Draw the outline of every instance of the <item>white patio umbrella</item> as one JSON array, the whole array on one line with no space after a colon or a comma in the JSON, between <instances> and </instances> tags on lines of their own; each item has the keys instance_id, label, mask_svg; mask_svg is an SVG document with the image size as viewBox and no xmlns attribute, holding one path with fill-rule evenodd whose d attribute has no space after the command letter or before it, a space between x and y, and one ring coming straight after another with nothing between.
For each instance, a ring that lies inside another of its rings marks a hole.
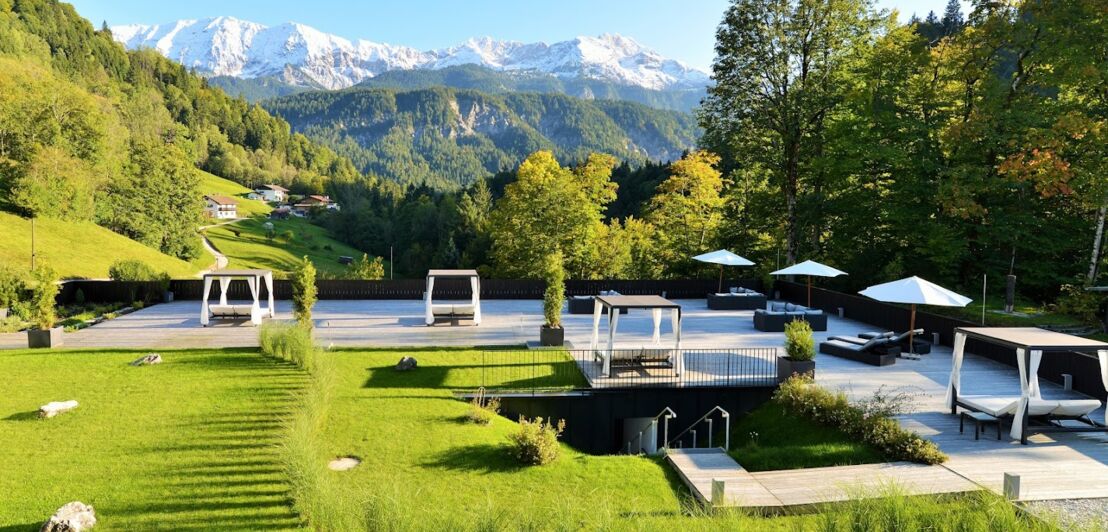
<instances>
[{"instance_id":1,"label":"white patio umbrella","mask_svg":"<svg viewBox=\"0 0 1108 532\"><path fill-rule=\"evenodd\" d=\"M693 259L702 262L720 264L720 273L718 291L722 289L723 266L752 266L756 263L727 250L718 250L711 252L702 254L693 257Z\"/></svg>"},{"instance_id":2,"label":"white patio umbrella","mask_svg":"<svg viewBox=\"0 0 1108 532\"><path fill-rule=\"evenodd\" d=\"M811 297L812 277L834 277L847 274L844 272L829 266L811 260L807 260L789 267L772 272L771 275L802 275L807 276L807 305L811 307Z\"/></svg>"},{"instance_id":3,"label":"white patio umbrella","mask_svg":"<svg viewBox=\"0 0 1108 532\"><path fill-rule=\"evenodd\" d=\"M917 304L954 307L963 307L970 303L971 299L915 276L907 278L878 285L871 286L858 293L862 295L882 302L910 304L911 308L909 335L909 350L914 349L914 326Z\"/></svg>"}]
</instances>

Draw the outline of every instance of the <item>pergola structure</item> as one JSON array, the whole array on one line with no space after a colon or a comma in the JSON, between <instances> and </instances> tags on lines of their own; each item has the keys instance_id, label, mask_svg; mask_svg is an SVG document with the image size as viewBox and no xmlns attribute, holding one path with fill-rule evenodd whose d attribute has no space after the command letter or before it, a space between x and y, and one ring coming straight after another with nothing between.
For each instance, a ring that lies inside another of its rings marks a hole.
<instances>
[{"instance_id":1,"label":"pergola structure","mask_svg":"<svg viewBox=\"0 0 1108 532\"><path fill-rule=\"evenodd\" d=\"M434 269L428 271L426 279L426 291L424 295L425 303L425 323L429 326L434 324L437 316L445 316L450 318L465 317L471 317L475 325L480 325L481 321L480 292L480 280L478 272L472 269ZM471 287L471 299L469 304L459 303L434 303L432 295L436 279L468 279Z\"/></svg>"},{"instance_id":2,"label":"pergola structure","mask_svg":"<svg viewBox=\"0 0 1108 532\"><path fill-rule=\"evenodd\" d=\"M1096 407L1090 409L1085 405L1073 405L1067 403L1087 403L1091 400L1061 401L1042 400L1038 380L1038 370L1044 352L1060 352L1065 351L1096 352L1099 360L1100 375L1104 386L1108 390L1108 343L1032 327L968 327L955 329L952 368L945 401L952 413L956 415L958 406L973 410L979 405L970 402L969 396L960 397L960 372L963 360L966 340L970 338L1015 349L1021 393L1015 404L1010 435L1026 445L1028 434L1046 432L1108 432L1108 412L1103 424L1087 418L1080 420L1086 422L1089 426L1064 426L1054 423L1032 427L1028 426L1032 415L1042 415L1049 418L1052 412L1067 412L1071 415L1062 415L1060 419L1074 419L1079 411L1083 416ZM1076 411L1068 406L1086 407ZM999 397L992 400L1008 399Z\"/></svg>"},{"instance_id":3,"label":"pergola structure","mask_svg":"<svg viewBox=\"0 0 1108 532\"><path fill-rule=\"evenodd\" d=\"M257 325L261 323L264 318L272 318L274 314L274 297L272 272L268 270L253 269L249 270L217 270L203 275L203 292L201 316L201 324L207 326L212 318L221 319L243 319L248 318L252 324ZM247 282L252 296L252 302L248 305L228 305L227 294L230 285L233 280L243 280ZM219 303L215 305L210 304L209 300L213 281L218 281L220 289ZM268 307L262 308L260 302L260 288L264 281L268 294Z\"/></svg>"},{"instance_id":4,"label":"pergola structure","mask_svg":"<svg viewBox=\"0 0 1108 532\"><path fill-rule=\"evenodd\" d=\"M679 304L655 295L626 296L622 295L599 295L594 299L593 330L590 351L600 358L603 365L602 374L605 378L610 376L615 337L620 315L622 310L641 309L651 310L653 319L653 344L660 344L660 329L663 310L670 310L674 337L674 346L671 356L675 374L680 377L684 368L684 363L680 353L681 331L681 308ZM605 308L607 312L609 324L607 346L598 352L600 322Z\"/></svg>"}]
</instances>

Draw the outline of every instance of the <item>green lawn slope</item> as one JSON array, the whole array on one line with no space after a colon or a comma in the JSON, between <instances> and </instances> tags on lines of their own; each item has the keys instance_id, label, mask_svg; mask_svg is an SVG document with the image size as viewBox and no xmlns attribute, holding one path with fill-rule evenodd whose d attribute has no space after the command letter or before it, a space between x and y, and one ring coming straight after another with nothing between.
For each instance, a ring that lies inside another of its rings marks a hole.
<instances>
[{"instance_id":1,"label":"green lawn slope","mask_svg":"<svg viewBox=\"0 0 1108 532\"><path fill-rule=\"evenodd\" d=\"M280 276L293 270L304 255L308 256L321 274L340 275L348 268L337 261L340 256L360 257L363 253L332 238L324 228L314 225L303 219L269 220L262 218L253 218L232 224L222 225L205 230L206 234L215 247L229 258L229 268L259 268L272 270ZM277 236L271 240L267 239L264 223L272 222ZM287 231L292 231L292 239L285 236Z\"/></svg>"},{"instance_id":2,"label":"green lawn slope","mask_svg":"<svg viewBox=\"0 0 1108 532\"><path fill-rule=\"evenodd\" d=\"M200 189L204 195L222 195L238 200L238 215L243 218L258 215L267 215L272 209L265 201L247 199L246 195L253 191L248 188L232 181L198 170L201 176Z\"/></svg>"},{"instance_id":3,"label":"green lawn slope","mask_svg":"<svg viewBox=\"0 0 1108 532\"><path fill-rule=\"evenodd\" d=\"M172 257L90 222L76 222L46 219L42 218L35 221L35 245L38 258L44 260L64 278L107 278L109 266L121 258L142 260L156 270L165 271L175 278L191 278L198 272L197 266ZM23 270L30 268L31 232L31 223L29 219L0 211L0 225L3 235L0 239L0 263Z\"/></svg>"}]
</instances>

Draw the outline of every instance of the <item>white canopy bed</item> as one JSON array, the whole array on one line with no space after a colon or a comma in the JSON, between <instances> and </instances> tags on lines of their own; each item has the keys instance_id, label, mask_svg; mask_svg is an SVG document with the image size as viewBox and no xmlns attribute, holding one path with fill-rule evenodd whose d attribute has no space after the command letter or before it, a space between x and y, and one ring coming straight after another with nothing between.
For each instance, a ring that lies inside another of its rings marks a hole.
<instances>
[{"instance_id":1,"label":"white canopy bed","mask_svg":"<svg viewBox=\"0 0 1108 532\"><path fill-rule=\"evenodd\" d=\"M452 319L464 317L472 318L474 325L480 325L481 321L480 290L480 279L476 270L470 269L440 269L438 270L429 270L426 279L426 290L424 294L425 306L425 324L429 326L434 324L437 318L442 317ZM432 296L436 279L468 279L471 287L471 298L469 302L447 302L435 303Z\"/></svg>"},{"instance_id":2,"label":"white canopy bed","mask_svg":"<svg viewBox=\"0 0 1108 532\"><path fill-rule=\"evenodd\" d=\"M273 272L267 270L255 269L251 270L217 270L203 275L203 286L201 320L202 326L208 326L211 319L222 319L237 320L248 319L253 325L259 325L264 318L272 318L274 314ZM250 289L253 301L249 304L228 304L227 295L230 285L233 280L245 280ZM219 303L214 305L209 302L213 281L217 281L220 289ZM268 307L261 308L260 295L261 285L264 282L268 295Z\"/></svg>"},{"instance_id":3,"label":"white canopy bed","mask_svg":"<svg viewBox=\"0 0 1108 532\"><path fill-rule=\"evenodd\" d=\"M1038 370L1044 352L1076 351L1097 353L1101 381L1108 390L1108 343L1032 327L970 327L956 329L951 374L945 401L952 414L956 414L959 407L972 411L983 412L997 418L1011 419L1011 437L1026 445L1029 434L1051 432L1108 432L1108 412L1103 422L1092 419L1091 414L1103 405L1098 399L1044 399L1041 395L1038 379ZM968 338L1015 348L1021 395L961 395L961 370L966 342ZM1067 420L1081 422L1080 426L1060 423Z\"/></svg>"},{"instance_id":4,"label":"white canopy bed","mask_svg":"<svg viewBox=\"0 0 1108 532\"><path fill-rule=\"evenodd\" d=\"M684 361L680 354L681 334L681 309L680 305L664 298L654 295L627 296L621 295L601 295L594 298L593 329L590 350L603 365L602 376L610 377L614 353L614 341L621 311L633 309L644 309L652 311L653 325L653 343L659 347L661 343L660 332L663 310L670 310L674 340L672 351L665 351L664 356L672 366L676 375L680 376L684 369ZM604 314L606 308L609 323L607 344L603 350L599 350L599 331L601 319Z\"/></svg>"}]
</instances>

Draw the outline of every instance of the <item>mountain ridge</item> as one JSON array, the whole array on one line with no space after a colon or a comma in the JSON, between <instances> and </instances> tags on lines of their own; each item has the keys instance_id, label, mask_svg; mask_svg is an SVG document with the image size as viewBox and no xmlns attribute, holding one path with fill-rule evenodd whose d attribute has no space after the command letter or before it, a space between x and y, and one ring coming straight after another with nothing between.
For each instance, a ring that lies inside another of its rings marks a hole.
<instances>
[{"instance_id":1,"label":"mountain ridge","mask_svg":"<svg viewBox=\"0 0 1108 532\"><path fill-rule=\"evenodd\" d=\"M489 37L473 38L452 47L425 51L406 46L386 44L360 39L353 41L301 24L289 22L272 27L231 17L216 17L151 25L123 25L111 27L113 38L131 49L149 47L206 76L232 76L238 78L277 77L290 84L330 89L346 88L385 72L399 70L433 70L473 64L504 72L538 72L564 79L593 79L654 90L702 90L710 83L708 74L676 60L666 58L628 37L616 34L605 34L595 37L582 36L550 44L500 40Z\"/></svg>"}]
</instances>

